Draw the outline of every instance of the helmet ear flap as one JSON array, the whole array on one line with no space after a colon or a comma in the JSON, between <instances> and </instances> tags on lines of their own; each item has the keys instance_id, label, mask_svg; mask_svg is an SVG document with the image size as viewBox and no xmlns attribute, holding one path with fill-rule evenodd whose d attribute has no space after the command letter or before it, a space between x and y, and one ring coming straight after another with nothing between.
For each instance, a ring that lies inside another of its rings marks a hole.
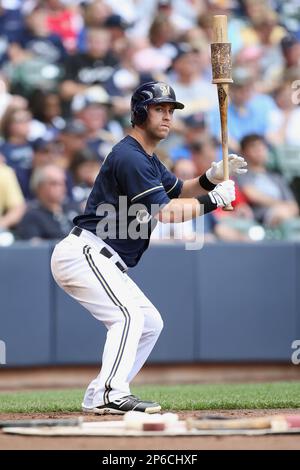
<instances>
[{"instance_id":1,"label":"helmet ear flap","mask_svg":"<svg viewBox=\"0 0 300 470\"><path fill-rule=\"evenodd\" d=\"M133 111L133 116L132 123L137 125L141 125L142 124L146 121L147 117L147 106L139 105L137 105Z\"/></svg>"}]
</instances>

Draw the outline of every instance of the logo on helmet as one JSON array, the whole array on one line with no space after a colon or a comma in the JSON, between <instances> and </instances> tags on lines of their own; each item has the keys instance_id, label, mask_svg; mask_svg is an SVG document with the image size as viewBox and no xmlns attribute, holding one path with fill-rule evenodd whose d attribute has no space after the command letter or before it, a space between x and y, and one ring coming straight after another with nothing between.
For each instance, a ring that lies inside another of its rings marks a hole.
<instances>
[{"instance_id":1,"label":"logo on helmet","mask_svg":"<svg viewBox=\"0 0 300 470\"><path fill-rule=\"evenodd\" d=\"M145 96L146 94L145 99L153 99L153 97L154 97L152 92L148 90L144 90L143 93Z\"/></svg>"},{"instance_id":2,"label":"logo on helmet","mask_svg":"<svg viewBox=\"0 0 300 470\"><path fill-rule=\"evenodd\" d=\"M169 96L170 94L170 88L169 86L165 84L161 84L159 88L160 88L161 91L163 96Z\"/></svg>"}]
</instances>

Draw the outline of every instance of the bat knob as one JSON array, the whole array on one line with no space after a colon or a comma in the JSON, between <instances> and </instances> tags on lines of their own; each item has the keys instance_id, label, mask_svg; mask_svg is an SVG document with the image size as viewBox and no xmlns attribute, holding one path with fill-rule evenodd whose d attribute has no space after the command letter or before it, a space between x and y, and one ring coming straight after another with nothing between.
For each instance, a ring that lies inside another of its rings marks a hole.
<instances>
[{"instance_id":1,"label":"bat knob","mask_svg":"<svg viewBox=\"0 0 300 470\"><path fill-rule=\"evenodd\" d=\"M232 203L229 204L223 207L223 211L234 211L234 207L230 204Z\"/></svg>"}]
</instances>

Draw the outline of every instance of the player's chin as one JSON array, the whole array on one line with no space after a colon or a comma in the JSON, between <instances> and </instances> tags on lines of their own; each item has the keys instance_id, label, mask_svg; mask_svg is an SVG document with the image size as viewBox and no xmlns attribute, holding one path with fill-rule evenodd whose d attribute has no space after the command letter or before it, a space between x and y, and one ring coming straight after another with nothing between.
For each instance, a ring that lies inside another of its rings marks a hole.
<instances>
[{"instance_id":1,"label":"player's chin","mask_svg":"<svg viewBox=\"0 0 300 470\"><path fill-rule=\"evenodd\" d=\"M157 136L161 139L163 139L167 137L170 131L170 130L171 129L166 126L161 126L157 131Z\"/></svg>"}]
</instances>

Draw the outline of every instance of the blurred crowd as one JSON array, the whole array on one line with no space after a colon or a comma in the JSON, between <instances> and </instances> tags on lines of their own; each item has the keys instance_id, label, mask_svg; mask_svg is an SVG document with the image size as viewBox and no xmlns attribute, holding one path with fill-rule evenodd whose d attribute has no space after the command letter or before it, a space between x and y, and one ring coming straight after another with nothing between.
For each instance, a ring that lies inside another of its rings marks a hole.
<instances>
[{"instance_id":1,"label":"blurred crowd","mask_svg":"<svg viewBox=\"0 0 300 470\"><path fill-rule=\"evenodd\" d=\"M212 35L211 23L213 14L227 14L229 27L229 40L232 44L233 74L228 112L230 153L239 153L247 159L249 172L236 181L237 195L234 212L216 211L205 216L204 228L206 240L246 241L271 239L282 240L300 240L300 0L293 0L107 0L0 0L0 246L17 240L60 239L70 231L73 217L83 211L91 188L105 158L114 144L130 130L130 98L133 91L140 83L151 80L167 81L175 90L177 99L185 104L185 109L175 115L174 128L168 139L160 144L158 154L164 164L183 180L205 173L213 161L221 159L220 124L216 87L211 82L210 44ZM190 222L171 229L158 226L153 235L154 239L192 239L198 238L197 224Z\"/></svg>"}]
</instances>

